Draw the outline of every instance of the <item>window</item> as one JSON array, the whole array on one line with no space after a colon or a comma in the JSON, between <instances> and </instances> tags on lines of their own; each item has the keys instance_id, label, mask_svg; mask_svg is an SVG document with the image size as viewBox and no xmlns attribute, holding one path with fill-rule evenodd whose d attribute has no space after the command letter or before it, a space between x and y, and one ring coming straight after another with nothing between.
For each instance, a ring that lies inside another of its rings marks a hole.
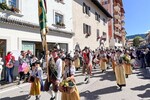
<instances>
[{"instance_id":1,"label":"window","mask_svg":"<svg viewBox=\"0 0 150 100\"><path fill-rule=\"evenodd\" d=\"M55 24L60 26L64 26L64 16L58 13L55 13Z\"/></svg>"},{"instance_id":2,"label":"window","mask_svg":"<svg viewBox=\"0 0 150 100\"><path fill-rule=\"evenodd\" d=\"M84 34L91 35L91 26L87 25L88 24L83 23L83 32Z\"/></svg>"},{"instance_id":3,"label":"window","mask_svg":"<svg viewBox=\"0 0 150 100\"><path fill-rule=\"evenodd\" d=\"M99 21L100 23L100 16L96 11L95 13L95 20Z\"/></svg>"},{"instance_id":4,"label":"window","mask_svg":"<svg viewBox=\"0 0 150 100\"><path fill-rule=\"evenodd\" d=\"M97 37L99 37L100 36L99 31L99 29L97 29Z\"/></svg>"},{"instance_id":5,"label":"window","mask_svg":"<svg viewBox=\"0 0 150 100\"><path fill-rule=\"evenodd\" d=\"M102 37L105 42L107 37L105 32L104 31Z\"/></svg>"},{"instance_id":6,"label":"window","mask_svg":"<svg viewBox=\"0 0 150 100\"><path fill-rule=\"evenodd\" d=\"M16 0L9 0L9 6L15 7L16 8L17 7L17 3Z\"/></svg>"},{"instance_id":7,"label":"window","mask_svg":"<svg viewBox=\"0 0 150 100\"><path fill-rule=\"evenodd\" d=\"M104 19L103 17L103 25L105 25L106 21L105 17Z\"/></svg>"},{"instance_id":8,"label":"window","mask_svg":"<svg viewBox=\"0 0 150 100\"><path fill-rule=\"evenodd\" d=\"M2 3L6 2L6 0L0 0L0 3Z\"/></svg>"},{"instance_id":9,"label":"window","mask_svg":"<svg viewBox=\"0 0 150 100\"><path fill-rule=\"evenodd\" d=\"M84 3L83 4L83 13L84 13L90 16L90 7L88 6Z\"/></svg>"},{"instance_id":10,"label":"window","mask_svg":"<svg viewBox=\"0 0 150 100\"><path fill-rule=\"evenodd\" d=\"M103 36L106 36L106 34L107 33L103 32Z\"/></svg>"},{"instance_id":11,"label":"window","mask_svg":"<svg viewBox=\"0 0 150 100\"><path fill-rule=\"evenodd\" d=\"M19 13L20 11L19 7L20 9L19 5L20 6L19 4L23 1L21 0L0 0L0 3L6 3L6 4L9 9L6 9L10 11Z\"/></svg>"}]
</instances>

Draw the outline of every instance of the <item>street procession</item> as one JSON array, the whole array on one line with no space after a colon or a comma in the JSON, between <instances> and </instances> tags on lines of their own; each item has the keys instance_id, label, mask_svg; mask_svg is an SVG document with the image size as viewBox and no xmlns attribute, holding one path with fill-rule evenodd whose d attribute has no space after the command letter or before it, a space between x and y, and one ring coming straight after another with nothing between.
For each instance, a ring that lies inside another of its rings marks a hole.
<instances>
[{"instance_id":1,"label":"street procession","mask_svg":"<svg viewBox=\"0 0 150 100\"><path fill-rule=\"evenodd\" d=\"M129 2L122 0L0 0L0 100L150 100L150 31L148 31L144 34L136 34L129 30L130 27L125 26L125 21L130 22L125 18L125 14L132 11L128 8Z\"/></svg>"}]
</instances>

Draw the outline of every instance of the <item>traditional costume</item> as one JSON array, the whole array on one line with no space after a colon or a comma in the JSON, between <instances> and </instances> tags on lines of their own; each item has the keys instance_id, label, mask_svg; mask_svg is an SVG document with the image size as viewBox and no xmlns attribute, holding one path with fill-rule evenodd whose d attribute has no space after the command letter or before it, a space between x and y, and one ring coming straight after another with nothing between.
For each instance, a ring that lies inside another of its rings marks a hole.
<instances>
[{"instance_id":1,"label":"traditional costume","mask_svg":"<svg viewBox=\"0 0 150 100\"><path fill-rule=\"evenodd\" d=\"M117 64L115 68L115 73L117 85L121 88L119 89L122 89L122 86L126 86L125 75L124 73L123 60L121 56L116 56L116 62ZM120 52L122 51L117 51Z\"/></svg>"},{"instance_id":2,"label":"traditional costume","mask_svg":"<svg viewBox=\"0 0 150 100\"><path fill-rule=\"evenodd\" d=\"M40 61L37 60L35 63L36 64L33 64L32 68L33 66L31 73L30 71L30 76L29 80L31 83L30 95L35 96L36 96L36 100L40 99L39 98L39 94L40 96L41 91L43 91L43 72L40 66L38 65L40 65Z\"/></svg>"},{"instance_id":3,"label":"traditional costume","mask_svg":"<svg viewBox=\"0 0 150 100\"><path fill-rule=\"evenodd\" d=\"M77 70L80 68L80 63L79 54L76 50L74 58L74 65Z\"/></svg>"},{"instance_id":4,"label":"traditional costume","mask_svg":"<svg viewBox=\"0 0 150 100\"><path fill-rule=\"evenodd\" d=\"M85 79L84 81L87 83L89 83L90 76L92 75L92 56L90 51L89 48L85 47L84 51L85 50L83 53L83 59L84 63L83 68L83 74L85 74ZM88 75L87 77L86 74ZM84 72L88 72L86 73Z\"/></svg>"},{"instance_id":5,"label":"traditional costume","mask_svg":"<svg viewBox=\"0 0 150 100\"><path fill-rule=\"evenodd\" d=\"M128 77L128 75L132 74L131 62L130 64L131 61L131 58L127 53L126 56L125 54L123 58L125 62L124 65L124 66L126 77L127 79Z\"/></svg>"},{"instance_id":6,"label":"traditional costume","mask_svg":"<svg viewBox=\"0 0 150 100\"><path fill-rule=\"evenodd\" d=\"M71 77L74 77L75 73L75 66L74 66L69 63L69 66L66 66L65 69L63 77L63 81L66 80L73 83L74 84L72 88L73 91L70 93L68 93L68 89L66 88L63 88L62 91L62 95L61 100L80 100L79 92L75 84L75 79ZM65 58L68 59L69 62L73 62L71 60L73 59L69 56ZM60 85L62 84L61 82ZM68 86L70 86L69 84ZM63 90L65 89L65 91Z\"/></svg>"},{"instance_id":7,"label":"traditional costume","mask_svg":"<svg viewBox=\"0 0 150 100\"><path fill-rule=\"evenodd\" d=\"M44 88L46 92L47 90L49 94L50 92L51 97L52 96L50 100L58 100L58 84L56 84L56 82L61 80L62 72L62 61L59 57L53 58L54 57L50 58L48 66L48 75L49 75L45 82ZM52 84L53 89L51 91L50 86ZM53 90L55 92L55 96L53 92Z\"/></svg>"},{"instance_id":8,"label":"traditional costume","mask_svg":"<svg viewBox=\"0 0 150 100\"><path fill-rule=\"evenodd\" d=\"M111 58L112 66L114 73L115 71L116 61L115 57L115 53L112 53Z\"/></svg>"},{"instance_id":9,"label":"traditional costume","mask_svg":"<svg viewBox=\"0 0 150 100\"><path fill-rule=\"evenodd\" d=\"M108 61L105 54L103 54L100 61L100 67L103 73L106 69L107 65L107 61Z\"/></svg>"}]
</instances>

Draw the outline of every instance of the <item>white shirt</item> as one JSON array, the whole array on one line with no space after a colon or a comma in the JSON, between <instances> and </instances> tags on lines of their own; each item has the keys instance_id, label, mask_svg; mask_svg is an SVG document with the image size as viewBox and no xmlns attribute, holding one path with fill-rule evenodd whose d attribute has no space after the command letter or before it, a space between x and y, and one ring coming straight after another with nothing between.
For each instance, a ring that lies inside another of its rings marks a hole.
<instances>
[{"instance_id":1,"label":"white shirt","mask_svg":"<svg viewBox=\"0 0 150 100\"><path fill-rule=\"evenodd\" d=\"M56 62L57 71L58 75L57 74L57 79L60 80L62 75L62 61L59 57Z\"/></svg>"},{"instance_id":2,"label":"white shirt","mask_svg":"<svg viewBox=\"0 0 150 100\"><path fill-rule=\"evenodd\" d=\"M67 73L69 76L69 71L70 69L70 74L73 75L75 75L75 66L71 66L69 70L69 67L65 67L64 76L65 77L67 78Z\"/></svg>"}]
</instances>

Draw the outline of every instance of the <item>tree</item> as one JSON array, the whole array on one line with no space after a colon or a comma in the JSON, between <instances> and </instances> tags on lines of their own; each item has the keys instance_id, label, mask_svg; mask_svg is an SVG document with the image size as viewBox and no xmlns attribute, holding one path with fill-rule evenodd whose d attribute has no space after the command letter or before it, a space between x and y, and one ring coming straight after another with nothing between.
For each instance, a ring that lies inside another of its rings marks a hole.
<instances>
[{"instance_id":1,"label":"tree","mask_svg":"<svg viewBox=\"0 0 150 100\"><path fill-rule=\"evenodd\" d=\"M142 37L138 36L136 36L133 40L133 46L138 47L139 47L140 43L140 39L142 39Z\"/></svg>"}]
</instances>

